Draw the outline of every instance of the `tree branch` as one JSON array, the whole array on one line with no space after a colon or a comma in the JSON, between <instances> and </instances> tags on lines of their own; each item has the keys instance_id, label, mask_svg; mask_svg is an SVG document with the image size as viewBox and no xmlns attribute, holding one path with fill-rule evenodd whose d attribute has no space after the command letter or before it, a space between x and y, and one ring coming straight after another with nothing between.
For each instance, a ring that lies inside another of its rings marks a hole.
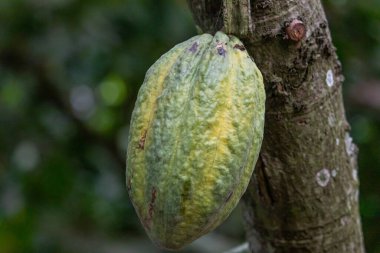
<instances>
[{"instance_id":1,"label":"tree branch","mask_svg":"<svg viewBox=\"0 0 380 253\"><path fill-rule=\"evenodd\" d=\"M249 36L241 39L263 74L267 93L265 133L259 161L244 198L246 208L247 234L250 244L251 252L258 253L280 252L285 253L325 252L344 253L364 253L360 218L358 208L357 150L349 134L349 126L345 117L341 87L343 79L341 68L333 46L325 15L319 0L306 1L280 0L252 0L250 8L255 31ZM203 31L214 32L225 25L238 27L241 21L236 19L240 15L233 12L225 24L217 22L215 13L209 10L220 7L220 1L188 0L189 4L197 24ZM247 1L231 1L243 3Z\"/></svg>"}]
</instances>

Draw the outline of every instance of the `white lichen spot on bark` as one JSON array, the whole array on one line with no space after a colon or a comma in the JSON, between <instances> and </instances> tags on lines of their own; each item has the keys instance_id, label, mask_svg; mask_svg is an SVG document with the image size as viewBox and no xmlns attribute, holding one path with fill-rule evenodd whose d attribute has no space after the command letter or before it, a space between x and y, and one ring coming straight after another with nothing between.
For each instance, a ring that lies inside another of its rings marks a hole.
<instances>
[{"instance_id":1,"label":"white lichen spot on bark","mask_svg":"<svg viewBox=\"0 0 380 253\"><path fill-rule=\"evenodd\" d=\"M336 138L336 145L339 146L340 142L339 138Z\"/></svg>"},{"instance_id":2,"label":"white lichen spot on bark","mask_svg":"<svg viewBox=\"0 0 380 253\"><path fill-rule=\"evenodd\" d=\"M335 117L333 113L330 113L328 117L328 123L330 127L333 127L334 126L336 121Z\"/></svg>"},{"instance_id":3,"label":"white lichen spot on bark","mask_svg":"<svg viewBox=\"0 0 380 253\"><path fill-rule=\"evenodd\" d=\"M326 74L326 83L328 87L332 87L334 84L334 78L333 73L331 69L329 69Z\"/></svg>"},{"instance_id":4,"label":"white lichen spot on bark","mask_svg":"<svg viewBox=\"0 0 380 253\"><path fill-rule=\"evenodd\" d=\"M342 217L340 220L341 225L344 226L345 224L345 217Z\"/></svg>"},{"instance_id":5,"label":"white lichen spot on bark","mask_svg":"<svg viewBox=\"0 0 380 253\"><path fill-rule=\"evenodd\" d=\"M341 225L344 226L347 224L349 224L350 220L350 218L346 216L343 216L340 220Z\"/></svg>"},{"instance_id":6,"label":"white lichen spot on bark","mask_svg":"<svg viewBox=\"0 0 380 253\"><path fill-rule=\"evenodd\" d=\"M357 169L354 168L352 171L352 176L354 180L354 181L358 181L358 174Z\"/></svg>"},{"instance_id":7,"label":"white lichen spot on bark","mask_svg":"<svg viewBox=\"0 0 380 253\"><path fill-rule=\"evenodd\" d=\"M351 211L352 209L352 204L353 200L352 202L352 196L349 196L349 198L347 202L346 203L346 207L348 211Z\"/></svg>"},{"instance_id":8,"label":"white lichen spot on bark","mask_svg":"<svg viewBox=\"0 0 380 253\"><path fill-rule=\"evenodd\" d=\"M349 156L352 156L354 154L355 146L353 144L352 138L347 132L345 136L345 141L346 151Z\"/></svg>"},{"instance_id":9,"label":"white lichen spot on bark","mask_svg":"<svg viewBox=\"0 0 380 253\"><path fill-rule=\"evenodd\" d=\"M358 189L354 186L356 185L350 184L347 190L346 189L346 194L348 198L347 197L346 206L347 210L350 210L357 204L358 200Z\"/></svg>"},{"instance_id":10,"label":"white lichen spot on bark","mask_svg":"<svg viewBox=\"0 0 380 253\"><path fill-rule=\"evenodd\" d=\"M320 185L322 187L326 187L328 184L330 180L331 175L329 170L325 168L321 170L316 174L316 180L319 186Z\"/></svg>"},{"instance_id":11,"label":"white lichen spot on bark","mask_svg":"<svg viewBox=\"0 0 380 253\"><path fill-rule=\"evenodd\" d=\"M336 177L337 173L337 170L333 169L331 172L331 176L334 177Z\"/></svg>"},{"instance_id":12,"label":"white lichen spot on bark","mask_svg":"<svg viewBox=\"0 0 380 253\"><path fill-rule=\"evenodd\" d=\"M359 200L359 192L358 190L354 190L351 195L351 197L350 195L352 206L355 202L356 204Z\"/></svg>"}]
</instances>

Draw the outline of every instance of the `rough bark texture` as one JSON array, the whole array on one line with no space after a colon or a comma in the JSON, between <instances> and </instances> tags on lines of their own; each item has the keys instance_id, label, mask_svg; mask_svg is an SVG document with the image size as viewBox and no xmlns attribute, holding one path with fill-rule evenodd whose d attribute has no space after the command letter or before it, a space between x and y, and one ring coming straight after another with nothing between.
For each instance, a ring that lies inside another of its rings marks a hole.
<instances>
[{"instance_id":1,"label":"rough bark texture","mask_svg":"<svg viewBox=\"0 0 380 253\"><path fill-rule=\"evenodd\" d=\"M247 235L252 253L282 252L301 253L313 252L360 253L364 252L360 218L358 207L357 149L348 133L350 128L345 117L341 86L343 79L341 67L332 44L327 22L320 0L270 0L230 1L237 5L226 4L219 0L188 0L196 22L202 31L213 33L222 28L241 37L251 55L263 74L267 93L266 116L264 140L259 161L244 199L246 209ZM294 19L301 21L306 29L306 34L297 42L291 39L285 30ZM244 10L241 6L249 4L246 15L251 15L252 24L246 17L241 23L239 18ZM253 33L242 36L240 32L253 30ZM250 27L242 28L242 24L249 24ZM223 22L228 26L223 28Z\"/></svg>"}]
</instances>

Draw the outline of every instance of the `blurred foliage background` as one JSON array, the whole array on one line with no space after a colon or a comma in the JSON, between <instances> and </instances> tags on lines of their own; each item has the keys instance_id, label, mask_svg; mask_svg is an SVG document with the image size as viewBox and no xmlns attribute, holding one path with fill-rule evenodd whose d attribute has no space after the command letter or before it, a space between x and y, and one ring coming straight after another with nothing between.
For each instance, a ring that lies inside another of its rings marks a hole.
<instances>
[{"instance_id":1,"label":"blurred foliage background","mask_svg":"<svg viewBox=\"0 0 380 253\"><path fill-rule=\"evenodd\" d=\"M0 253L38 252L42 253L107 252L145 253L164 252L155 248L147 238L128 199L124 184L124 167L129 119L139 87L149 66L161 55L176 44L196 34L191 15L184 0L5 0L0 0ZM359 161L361 184L361 211L365 237L368 253L380 253L380 124L380 0L349 1L345 0L325 0L324 3L337 52L342 62L346 80L344 86L346 108L354 140L360 148ZM244 241L244 233L239 207L223 226L211 234L195 242L181 252L221 252Z\"/></svg>"}]
</instances>

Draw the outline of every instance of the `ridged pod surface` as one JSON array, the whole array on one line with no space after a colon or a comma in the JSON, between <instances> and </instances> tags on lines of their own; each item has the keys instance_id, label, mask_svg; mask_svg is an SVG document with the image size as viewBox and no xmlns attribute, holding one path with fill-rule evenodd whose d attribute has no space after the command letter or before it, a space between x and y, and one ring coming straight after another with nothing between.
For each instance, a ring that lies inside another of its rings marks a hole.
<instances>
[{"instance_id":1,"label":"ridged pod surface","mask_svg":"<svg viewBox=\"0 0 380 253\"><path fill-rule=\"evenodd\" d=\"M178 249L207 233L223 222L237 204L246 189L255 165L261 145L264 126L265 95L262 75L240 41L235 37L218 32L214 37L208 34L196 36L176 46L160 58L148 71L137 98L131 121L127 155L127 186L131 200L142 223L149 237L159 246L170 249Z\"/></svg>"}]
</instances>

